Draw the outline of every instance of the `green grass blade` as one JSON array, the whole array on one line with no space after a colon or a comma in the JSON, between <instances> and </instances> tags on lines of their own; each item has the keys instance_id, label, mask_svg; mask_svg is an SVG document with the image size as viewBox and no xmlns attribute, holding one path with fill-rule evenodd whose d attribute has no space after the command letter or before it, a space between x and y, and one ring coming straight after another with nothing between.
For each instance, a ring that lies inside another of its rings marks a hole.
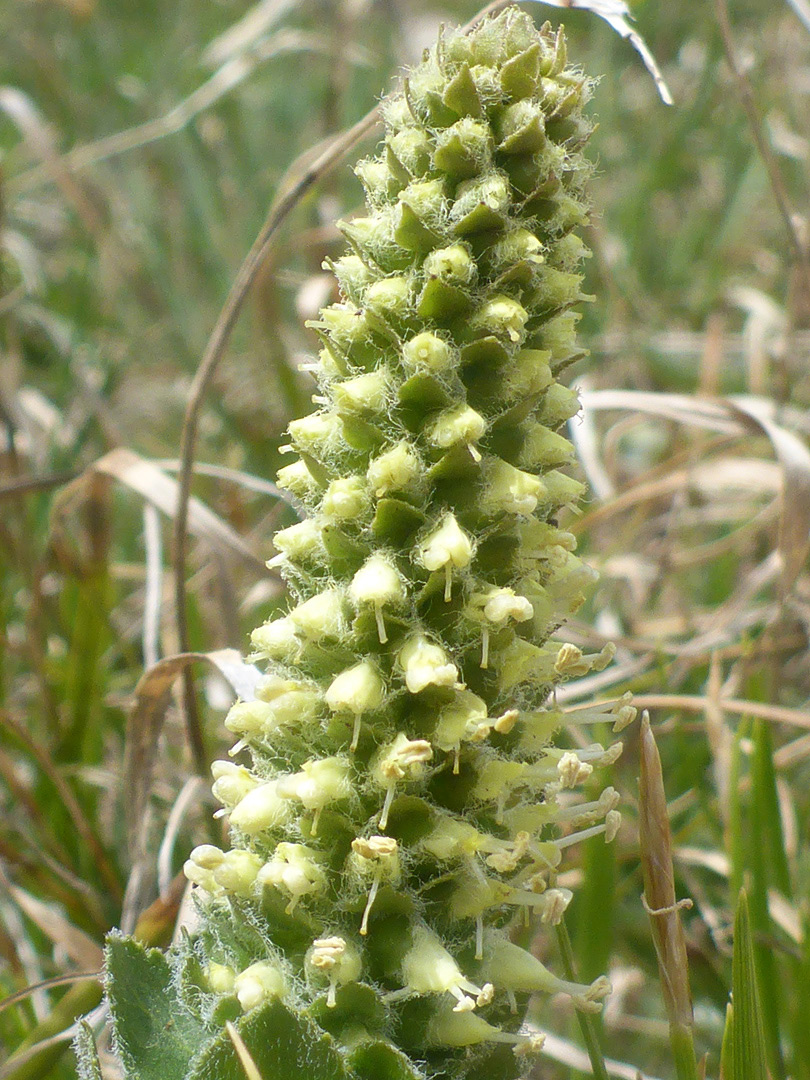
<instances>
[{"instance_id":1,"label":"green grass blade","mask_svg":"<svg viewBox=\"0 0 810 1080\"><path fill-rule=\"evenodd\" d=\"M748 901L746 891L741 889L735 919L732 971L732 996L734 1009L731 1042L732 1080L769 1080L762 1012L759 997Z\"/></svg>"},{"instance_id":2,"label":"green grass blade","mask_svg":"<svg viewBox=\"0 0 810 1080\"><path fill-rule=\"evenodd\" d=\"M751 765L750 841L749 846L751 874L750 899L750 918L757 972L761 994L761 1012L771 1076L782 1080L786 1072L781 1050L780 1019L783 1015L784 981L785 974L778 963L779 954L773 949L774 928L768 907L768 889L772 882L772 868L782 860L770 849L775 841L782 845L781 830L772 766L770 741L761 721L756 721L753 733L754 750Z\"/></svg>"},{"instance_id":3,"label":"green grass blade","mask_svg":"<svg viewBox=\"0 0 810 1080\"><path fill-rule=\"evenodd\" d=\"M735 1080L733 1061L733 1040L734 1018L733 1005L729 1002L726 1008L726 1016L720 1058L720 1074L721 1080Z\"/></svg>"}]
</instances>

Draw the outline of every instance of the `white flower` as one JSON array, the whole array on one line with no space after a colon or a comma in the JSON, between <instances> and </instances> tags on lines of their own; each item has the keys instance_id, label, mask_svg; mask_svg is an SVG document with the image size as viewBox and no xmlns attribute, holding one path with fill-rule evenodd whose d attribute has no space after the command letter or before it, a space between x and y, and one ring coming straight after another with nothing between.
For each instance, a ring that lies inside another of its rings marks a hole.
<instances>
[{"instance_id":1,"label":"white flower","mask_svg":"<svg viewBox=\"0 0 810 1080\"><path fill-rule=\"evenodd\" d=\"M473 552L473 544L467 533L462 530L453 514L448 514L439 525L417 547L416 560L426 569L432 572L444 569L446 578L445 589L445 599L449 601L451 597L452 577L452 570L466 568L471 563Z\"/></svg>"},{"instance_id":2,"label":"white flower","mask_svg":"<svg viewBox=\"0 0 810 1080\"><path fill-rule=\"evenodd\" d=\"M433 643L423 635L417 635L408 641L399 654L399 663L405 675L406 686L410 692L416 694L431 685L452 687L458 685L458 670L450 660L443 648Z\"/></svg>"},{"instance_id":3,"label":"white flower","mask_svg":"<svg viewBox=\"0 0 810 1080\"><path fill-rule=\"evenodd\" d=\"M380 643L387 643L387 637L383 615L383 606L388 605L401 605L406 599L406 589L401 576L394 566L383 556L373 554L355 574L349 587L349 598L358 606L369 604L374 608Z\"/></svg>"},{"instance_id":4,"label":"white flower","mask_svg":"<svg viewBox=\"0 0 810 1080\"><path fill-rule=\"evenodd\" d=\"M291 915L301 897L321 892L326 886L326 877L318 863L316 855L312 850L301 844L282 842L277 845L272 859L264 864L258 872L257 879L260 884L273 886L287 892L291 898L285 911Z\"/></svg>"}]
</instances>

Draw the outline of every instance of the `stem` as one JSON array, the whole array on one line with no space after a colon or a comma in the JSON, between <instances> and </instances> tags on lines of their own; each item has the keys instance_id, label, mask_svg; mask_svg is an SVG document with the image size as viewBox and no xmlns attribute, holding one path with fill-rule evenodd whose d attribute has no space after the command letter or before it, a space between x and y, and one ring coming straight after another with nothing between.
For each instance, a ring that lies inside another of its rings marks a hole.
<instances>
[{"instance_id":1,"label":"stem","mask_svg":"<svg viewBox=\"0 0 810 1080\"><path fill-rule=\"evenodd\" d=\"M699 1076L694 1046L692 1028L681 1024L671 1023L669 1031L670 1037L670 1042L675 1064L677 1080L699 1080Z\"/></svg>"},{"instance_id":2,"label":"stem","mask_svg":"<svg viewBox=\"0 0 810 1080\"><path fill-rule=\"evenodd\" d=\"M591 1015L577 1010L577 1018L582 1034L590 1061L593 1075L598 1080L609 1080L605 1059L600 1046L597 1030ZM572 943L565 923L563 919L557 926L557 935L566 979L572 982L578 982Z\"/></svg>"}]
</instances>

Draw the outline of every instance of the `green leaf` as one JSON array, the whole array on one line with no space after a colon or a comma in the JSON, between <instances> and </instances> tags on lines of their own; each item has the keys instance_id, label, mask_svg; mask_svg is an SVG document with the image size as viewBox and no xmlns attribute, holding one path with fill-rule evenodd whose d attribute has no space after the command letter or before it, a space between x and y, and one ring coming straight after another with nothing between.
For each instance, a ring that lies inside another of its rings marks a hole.
<instances>
[{"instance_id":1,"label":"green leaf","mask_svg":"<svg viewBox=\"0 0 810 1080\"><path fill-rule=\"evenodd\" d=\"M410 1061L407 1056L390 1044L382 1040L375 1040L362 1043L352 1051L348 1061L360 1080L423 1080L423 1075Z\"/></svg>"},{"instance_id":2,"label":"green leaf","mask_svg":"<svg viewBox=\"0 0 810 1080\"><path fill-rule=\"evenodd\" d=\"M209 1032L182 1007L172 987L170 963L159 949L146 949L134 940L117 934L108 936L106 949L107 995L111 1010L114 1044L123 1064L125 1075L132 1080L182 1080L187 1076L190 1064L209 1037Z\"/></svg>"},{"instance_id":3,"label":"green leaf","mask_svg":"<svg viewBox=\"0 0 810 1080\"><path fill-rule=\"evenodd\" d=\"M77 1060L77 1073L80 1080L103 1080L94 1036L90 1027L86 1022L82 1021L79 1026L73 1045Z\"/></svg>"},{"instance_id":4,"label":"green leaf","mask_svg":"<svg viewBox=\"0 0 810 1080\"><path fill-rule=\"evenodd\" d=\"M274 999L250 1013L237 1025L237 1029L263 1080L349 1080L350 1076L332 1038L311 1020ZM245 1080L245 1072L233 1043L224 1030L199 1058L187 1080Z\"/></svg>"},{"instance_id":5,"label":"green leaf","mask_svg":"<svg viewBox=\"0 0 810 1080\"><path fill-rule=\"evenodd\" d=\"M768 1080L763 1022L758 992L747 897L745 890L741 890L735 920L732 971L733 1022L731 1038L732 1073L734 1080Z\"/></svg>"},{"instance_id":6,"label":"green leaf","mask_svg":"<svg viewBox=\"0 0 810 1080\"><path fill-rule=\"evenodd\" d=\"M732 1003L728 1002L726 1010L726 1017L721 1048L720 1063L720 1074L723 1080L734 1080L734 1075L732 1055L733 1033L733 1022L734 1020Z\"/></svg>"}]
</instances>

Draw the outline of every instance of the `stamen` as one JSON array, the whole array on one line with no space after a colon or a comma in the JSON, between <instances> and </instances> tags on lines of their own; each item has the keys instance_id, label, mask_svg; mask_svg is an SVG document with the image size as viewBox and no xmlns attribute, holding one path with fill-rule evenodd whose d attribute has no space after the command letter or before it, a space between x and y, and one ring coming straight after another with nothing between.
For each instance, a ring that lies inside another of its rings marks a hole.
<instances>
[{"instance_id":1,"label":"stamen","mask_svg":"<svg viewBox=\"0 0 810 1080\"><path fill-rule=\"evenodd\" d=\"M379 824L380 829L383 830L387 827L389 813L394 797L394 788L393 786L387 789L382 809Z\"/></svg>"},{"instance_id":2,"label":"stamen","mask_svg":"<svg viewBox=\"0 0 810 1080\"><path fill-rule=\"evenodd\" d=\"M476 936L475 940L476 944L475 957L476 960L481 960L483 957L483 934L484 930L483 923L483 918L481 913L476 915Z\"/></svg>"},{"instance_id":3,"label":"stamen","mask_svg":"<svg viewBox=\"0 0 810 1080\"><path fill-rule=\"evenodd\" d=\"M463 992L459 986L452 986L448 988L450 993L457 999L457 1004L453 1007L453 1012L457 1013L462 1012L469 1012L475 1010L475 1001Z\"/></svg>"},{"instance_id":4,"label":"stamen","mask_svg":"<svg viewBox=\"0 0 810 1080\"><path fill-rule=\"evenodd\" d=\"M361 730L361 716L357 714L354 720L352 739L349 748L352 753L356 751Z\"/></svg>"},{"instance_id":5,"label":"stamen","mask_svg":"<svg viewBox=\"0 0 810 1080\"><path fill-rule=\"evenodd\" d=\"M559 839L555 840L555 846L560 849L568 847L595 836L606 832L606 826L604 823L580 831Z\"/></svg>"},{"instance_id":6,"label":"stamen","mask_svg":"<svg viewBox=\"0 0 810 1080\"><path fill-rule=\"evenodd\" d=\"M381 871L379 870L375 873L369 893L367 903L363 915L361 923L360 932L361 936L366 936L368 932L368 919L379 888L381 877Z\"/></svg>"},{"instance_id":7,"label":"stamen","mask_svg":"<svg viewBox=\"0 0 810 1080\"><path fill-rule=\"evenodd\" d=\"M482 656L480 666L483 669L488 668L489 650L489 631L488 627L484 626L482 632Z\"/></svg>"},{"instance_id":8,"label":"stamen","mask_svg":"<svg viewBox=\"0 0 810 1080\"><path fill-rule=\"evenodd\" d=\"M482 455L472 443L468 443L467 448L473 461L477 464L482 460Z\"/></svg>"},{"instance_id":9,"label":"stamen","mask_svg":"<svg viewBox=\"0 0 810 1080\"><path fill-rule=\"evenodd\" d=\"M448 560L445 564L445 583L444 598L445 602L450 602L452 598L452 563Z\"/></svg>"},{"instance_id":10,"label":"stamen","mask_svg":"<svg viewBox=\"0 0 810 1080\"><path fill-rule=\"evenodd\" d=\"M374 606L376 622L378 633L379 642L383 644L387 643L388 639L385 626L382 603L377 602Z\"/></svg>"}]
</instances>

